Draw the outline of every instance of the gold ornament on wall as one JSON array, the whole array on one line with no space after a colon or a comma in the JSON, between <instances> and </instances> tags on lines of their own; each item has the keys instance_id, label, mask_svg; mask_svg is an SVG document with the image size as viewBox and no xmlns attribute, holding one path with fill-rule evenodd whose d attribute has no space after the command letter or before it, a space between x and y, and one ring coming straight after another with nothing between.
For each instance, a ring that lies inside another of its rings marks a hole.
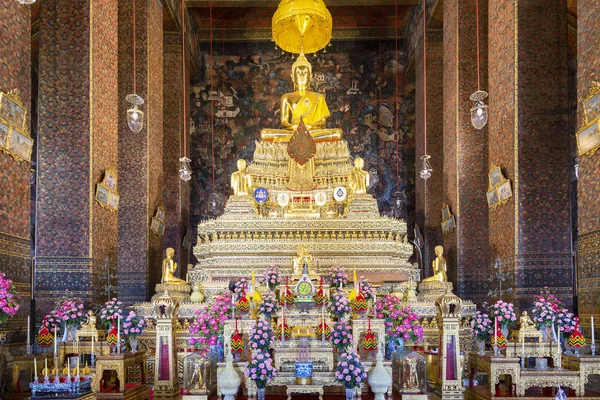
<instances>
[{"instance_id":1,"label":"gold ornament on wall","mask_svg":"<svg viewBox=\"0 0 600 400\"><path fill-rule=\"evenodd\" d=\"M504 177L500 167L493 164L488 175L489 185L488 184L487 199L489 208L494 209L504 204L506 204L513 195L510 181Z\"/></svg>"},{"instance_id":2,"label":"gold ornament on wall","mask_svg":"<svg viewBox=\"0 0 600 400\"><path fill-rule=\"evenodd\" d=\"M8 93L0 92L0 149L11 156L17 161L25 161L30 162L34 141L30 136L27 121L27 109L23 107L21 100L19 91L16 89Z\"/></svg>"},{"instance_id":3,"label":"gold ornament on wall","mask_svg":"<svg viewBox=\"0 0 600 400\"><path fill-rule=\"evenodd\" d=\"M116 171L112 169L105 170L103 181L97 184L96 191L95 200L99 203L101 207L108 209L113 212L118 210L120 198L117 189L118 177Z\"/></svg>"},{"instance_id":4,"label":"gold ornament on wall","mask_svg":"<svg viewBox=\"0 0 600 400\"><path fill-rule=\"evenodd\" d=\"M600 147L600 83L596 82L592 82L588 96L582 103L583 113L582 124L579 130L576 134L578 153L579 156L586 155L594 155Z\"/></svg>"}]
</instances>

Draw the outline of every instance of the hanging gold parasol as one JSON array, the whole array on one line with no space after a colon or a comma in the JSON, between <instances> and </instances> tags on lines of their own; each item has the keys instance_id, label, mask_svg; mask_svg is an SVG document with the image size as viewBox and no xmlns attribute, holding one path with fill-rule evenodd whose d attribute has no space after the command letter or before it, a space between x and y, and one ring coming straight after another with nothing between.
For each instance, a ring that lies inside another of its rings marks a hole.
<instances>
[{"instance_id":1,"label":"hanging gold parasol","mask_svg":"<svg viewBox=\"0 0 600 400\"><path fill-rule=\"evenodd\" d=\"M273 39L278 46L283 50L292 53L312 53L321 50L330 42L332 31L332 18L323 1L324 0L282 0L279 5L272 19L272 27Z\"/></svg>"}]
</instances>

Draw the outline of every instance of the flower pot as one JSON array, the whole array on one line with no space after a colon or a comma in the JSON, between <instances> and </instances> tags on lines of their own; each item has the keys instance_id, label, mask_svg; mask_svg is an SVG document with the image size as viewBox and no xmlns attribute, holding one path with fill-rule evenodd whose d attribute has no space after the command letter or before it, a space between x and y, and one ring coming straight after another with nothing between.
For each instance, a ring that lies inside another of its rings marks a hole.
<instances>
[{"instance_id":1,"label":"flower pot","mask_svg":"<svg viewBox=\"0 0 600 400\"><path fill-rule=\"evenodd\" d=\"M484 355L485 353L485 348L486 342L483 340L477 340L478 355Z\"/></svg>"},{"instance_id":2,"label":"flower pot","mask_svg":"<svg viewBox=\"0 0 600 400\"><path fill-rule=\"evenodd\" d=\"M129 343L131 348L131 352L137 352L138 346L138 341L136 337L134 336L133 336L129 338Z\"/></svg>"},{"instance_id":3,"label":"flower pot","mask_svg":"<svg viewBox=\"0 0 600 400\"><path fill-rule=\"evenodd\" d=\"M258 388L257 390L257 394L258 400L264 400L265 398L265 396L266 388Z\"/></svg>"},{"instance_id":4,"label":"flower pot","mask_svg":"<svg viewBox=\"0 0 600 400\"><path fill-rule=\"evenodd\" d=\"M547 342L548 340L548 333L546 325L542 325L539 329L541 333L542 338L542 342Z\"/></svg>"},{"instance_id":5,"label":"flower pot","mask_svg":"<svg viewBox=\"0 0 600 400\"><path fill-rule=\"evenodd\" d=\"M347 388L345 389L346 395L346 400L353 400L355 392L355 388Z\"/></svg>"}]
</instances>

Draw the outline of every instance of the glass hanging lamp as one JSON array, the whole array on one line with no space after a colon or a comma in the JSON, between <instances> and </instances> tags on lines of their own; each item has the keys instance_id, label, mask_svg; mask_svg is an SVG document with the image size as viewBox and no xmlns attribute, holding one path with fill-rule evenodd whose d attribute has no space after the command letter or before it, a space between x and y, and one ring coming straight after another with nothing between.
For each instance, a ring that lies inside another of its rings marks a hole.
<instances>
[{"instance_id":1,"label":"glass hanging lamp","mask_svg":"<svg viewBox=\"0 0 600 400\"><path fill-rule=\"evenodd\" d=\"M424 155L420 157L422 161L422 166L420 172L420 177L425 180L429 179L431 176L433 171L430 163L429 160L432 157L429 155Z\"/></svg>"},{"instance_id":2,"label":"glass hanging lamp","mask_svg":"<svg viewBox=\"0 0 600 400\"><path fill-rule=\"evenodd\" d=\"M179 172L180 177L183 181L187 182L191 179L192 175L192 171L190 165L191 160L187 157L183 157L179 159L180 163L180 167Z\"/></svg>"},{"instance_id":3,"label":"glass hanging lamp","mask_svg":"<svg viewBox=\"0 0 600 400\"><path fill-rule=\"evenodd\" d=\"M470 110L471 116L471 120L473 127L479 130L484 128L487 124L488 120L488 105L485 104L484 99L488 97L488 93L482 90L478 90L470 96L470 100L474 102L474 106Z\"/></svg>"},{"instance_id":4,"label":"glass hanging lamp","mask_svg":"<svg viewBox=\"0 0 600 400\"><path fill-rule=\"evenodd\" d=\"M138 133L142 130L144 121L144 113L140 110L138 106L144 104L144 99L136 94L130 94L126 96L126 100L131 103L131 107L127 111L127 120L129 128L133 133Z\"/></svg>"},{"instance_id":5,"label":"glass hanging lamp","mask_svg":"<svg viewBox=\"0 0 600 400\"><path fill-rule=\"evenodd\" d=\"M36 2L36 0L16 0L21 4L26 5L30 5Z\"/></svg>"}]
</instances>

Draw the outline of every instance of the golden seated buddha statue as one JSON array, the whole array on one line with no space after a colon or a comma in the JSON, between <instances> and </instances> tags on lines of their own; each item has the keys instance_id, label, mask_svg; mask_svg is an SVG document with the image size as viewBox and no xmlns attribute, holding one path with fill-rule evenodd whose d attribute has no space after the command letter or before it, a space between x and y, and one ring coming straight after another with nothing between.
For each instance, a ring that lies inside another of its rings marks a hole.
<instances>
[{"instance_id":1,"label":"golden seated buddha statue","mask_svg":"<svg viewBox=\"0 0 600 400\"><path fill-rule=\"evenodd\" d=\"M308 131L315 141L336 141L341 139L342 135L341 129L326 129L326 121L330 114L325 98L320 93L309 91L312 74L312 66L303 54L300 54L292 67L292 78L296 91L285 94L281 97L280 115L281 129L262 129L261 135L262 140L276 142L289 142L302 119Z\"/></svg>"}]
</instances>

